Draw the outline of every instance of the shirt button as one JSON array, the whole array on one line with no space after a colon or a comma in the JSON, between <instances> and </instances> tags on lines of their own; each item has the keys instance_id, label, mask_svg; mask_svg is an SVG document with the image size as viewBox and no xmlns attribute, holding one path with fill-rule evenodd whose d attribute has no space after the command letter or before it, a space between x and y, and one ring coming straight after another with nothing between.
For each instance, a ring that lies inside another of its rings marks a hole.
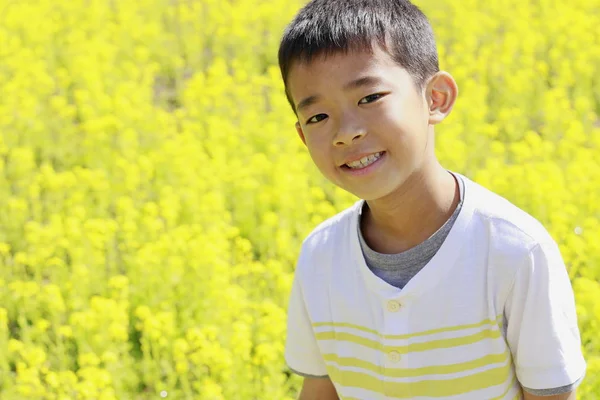
<instances>
[{"instance_id":1,"label":"shirt button","mask_svg":"<svg viewBox=\"0 0 600 400\"><path fill-rule=\"evenodd\" d=\"M394 300L390 300L389 302L388 300L387 307L388 311L392 312L396 312L399 311L401 306L400 303Z\"/></svg>"},{"instance_id":2,"label":"shirt button","mask_svg":"<svg viewBox=\"0 0 600 400\"><path fill-rule=\"evenodd\" d=\"M399 362L401 357L400 353L399 353L395 351L392 351L388 353L388 357L391 362L395 363Z\"/></svg>"}]
</instances>

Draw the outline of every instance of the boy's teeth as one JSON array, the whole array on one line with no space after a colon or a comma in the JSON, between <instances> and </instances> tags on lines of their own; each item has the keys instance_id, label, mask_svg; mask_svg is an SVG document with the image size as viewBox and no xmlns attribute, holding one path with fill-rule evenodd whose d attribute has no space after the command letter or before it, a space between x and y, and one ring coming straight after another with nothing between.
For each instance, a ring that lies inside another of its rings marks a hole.
<instances>
[{"instance_id":1,"label":"boy's teeth","mask_svg":"<svg viewBox=\"0 0 600 400\"><path fill-rule=\"evenodd\" d=\"M364 157L359 160L347 163L346 165L350 168L354 169L363 168L369 165L381 157L381 152L377 152L379 153L372 154Z\"/></svg>"}]
</instances>

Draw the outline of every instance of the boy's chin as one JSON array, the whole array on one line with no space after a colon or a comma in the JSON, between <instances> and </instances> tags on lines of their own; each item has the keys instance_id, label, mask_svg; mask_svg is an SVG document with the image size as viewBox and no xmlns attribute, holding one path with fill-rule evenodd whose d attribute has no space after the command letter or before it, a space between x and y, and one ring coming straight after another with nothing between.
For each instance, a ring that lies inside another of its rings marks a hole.
<instances>
[{"instance_id":1,"label":"boy's chin","mask_svg":"<svg viewBox=\"0 0 600 400\"><path fill-rule=\"evenodd\" d=\"M342 188L346 191L358 198L367 201L373 201L381 199L386 197L392 193L392 190L385 190L385 188L380 187L369 190L365 188L360 189L354 188Z\"/></svg>"}]
</instances>

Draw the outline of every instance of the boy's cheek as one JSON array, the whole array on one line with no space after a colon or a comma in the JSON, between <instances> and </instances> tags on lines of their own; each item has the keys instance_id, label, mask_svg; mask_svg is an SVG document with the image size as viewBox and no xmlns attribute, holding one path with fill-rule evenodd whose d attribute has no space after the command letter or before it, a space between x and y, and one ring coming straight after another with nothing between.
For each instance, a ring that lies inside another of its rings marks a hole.
<instances>
[{"instance_id":1,"label":"boy's cheek","mask_svg":"<svg viewBox=\"0 0 600 400\"><path fill-rule=\"evenodd\" d=\"M309 135L304 136L304 143L307 147L310 153L313 158L322 158L327 157L328 153L329 153L327 145L328 141L323 138L323 135L314 134L314 132Z\"/></svg>"}]
</instances>

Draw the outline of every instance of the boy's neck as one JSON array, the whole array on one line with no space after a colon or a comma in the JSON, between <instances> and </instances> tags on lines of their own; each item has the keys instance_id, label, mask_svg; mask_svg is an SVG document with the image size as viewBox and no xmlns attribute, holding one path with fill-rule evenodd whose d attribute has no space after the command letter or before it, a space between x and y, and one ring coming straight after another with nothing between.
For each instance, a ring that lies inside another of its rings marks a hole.
<instances>
[{"instance_id":1,"label":"boy's neck","mask_svg":"<svg viewBox=\"0 0 600 400\"><path fill-rule=\"evenodd\" d=\"M460 191L455 178L434 159L407 179L405 183L394 192L384 198L368 201L361 219L361 229L366 242L374 251L390 254L403 252L423 242L436 232L451 216L455 210L460 200Z\"/></svg>"}]
</instances>

